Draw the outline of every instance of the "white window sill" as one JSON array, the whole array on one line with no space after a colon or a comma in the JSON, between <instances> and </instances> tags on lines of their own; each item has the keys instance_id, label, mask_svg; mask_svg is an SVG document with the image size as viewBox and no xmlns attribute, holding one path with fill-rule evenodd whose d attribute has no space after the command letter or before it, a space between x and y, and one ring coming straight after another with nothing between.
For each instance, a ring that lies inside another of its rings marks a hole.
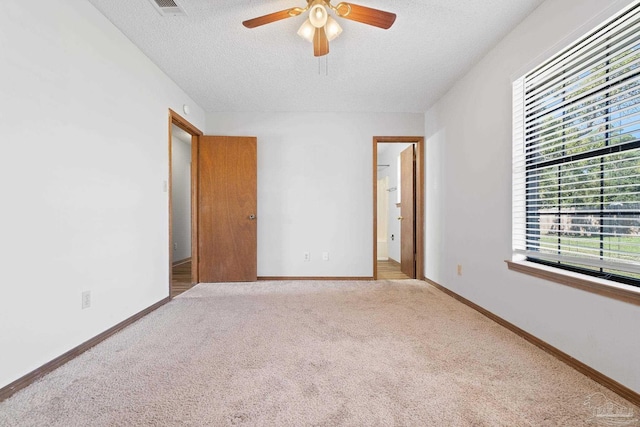
<instances>
[{"instance_id":1,"label":"white window sill","mask_svg":"<svg viewBox=\"0 0 640 427\"><path fill-rule=\"evenodd\" d=\"M608 297L613 298L637 305L640 305L640 288L583 274L573 272L535 263L521 260L505 260L510 270L569 286Z\"/></svg>"}]
</instances>

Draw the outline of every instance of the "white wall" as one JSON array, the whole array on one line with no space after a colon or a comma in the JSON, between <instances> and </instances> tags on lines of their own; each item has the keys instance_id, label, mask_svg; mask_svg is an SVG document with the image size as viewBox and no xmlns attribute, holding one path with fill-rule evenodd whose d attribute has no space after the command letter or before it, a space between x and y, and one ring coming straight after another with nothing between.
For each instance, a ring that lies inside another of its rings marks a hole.
<instances>
[{"instance_id":1,"label":"white wall","mask_svg":"<svg viewBox=\"0 0 640 427\"><path fill-rule=\"evenodd\" d=\"M373 183L372 147L374 136L399 135L421 135L424 129L424 116L420 114L255 113L254 113L212 113L207 115L207 134L256 136L258 140L258 276L312 276L371 277L373 269ZM311 262L302 261L305 250L311 252ZM330 261L321 261L324 250L330 253Z\"/></svg>"},{"instance_id":2,"label":"white wall","mask_svg":"<svg viewBox=\"0 0 640 427\"><path fill-rule=\"evenodd\" d=\"M377 192L377 197L376 201L377 205L376 219L377 223L377 248L377 261L386 261L389 259L387 238L388 230L389 192L389 180L387 176L380 178L380 167L378 167Z\"/></svg>"},{"instance_id":3,"label":"white wall","mask_svg":"<svg viewBox=\"0 0 640 427\"><path fill-rule=\"evenodd\" d=\"M388 229L387 237L389 257L397 262L401 262L401 222L397 219L401 213L401 209L397 206L398 200L398 190L389 193L388 206ZM400 184L398 181L398 158L401 152L412 144L406 143L388 143L386 148L378 158L378 164L388 164L388 167L378 173L378 178L389 176L389 188L399 188ZM394 238L390 238L393 234Z\"/></svg>"},{"instance_id":4,"label":"white wall","mask_svg":"<svg viewBox=\"0 0 640 427\"><path fill-rule=\"evenodd\" d=\"M541 60L541 56L561 47L555 44L570 37L574 38L589 29L581 26L615 3L620 6L630 3L598 0L550 0L544 3L499 44L440 100L425 116L425 131L427 150L426 173L426 276L527 331L632 389L640 393L640 364L636 363L640 349L640 337L636 329L640 321L640 307L572 288L509 271L504 262L511 254L511 80ZM463 276L456 276L456 264L463 264Z\"/></svg>"},{"instance_id":5,"label":"white wall","mask_svg":"<svg viewBox=\"0 0 640 427\"><path fill-rule=\"evenodd\" d=\"M174 246L173 253L173 260L174 262L186 259L191 257L191 145L175 137L172 138L172 231L173 237L172 242Z\"/></svg>"},{"instance_id":6,"label":"white wall","mask_svg":"<svg viewBox=\"0 0 640 427\"><path fill-rule=\"evenodd\" d=\"M168 180L168 107L180 112L183 104L191 105L190 121L203 129L204 112L86 0L53 0L41 1L3 0L0 16L0 121L4 142L0 156L0 182L3 208L0 212L0 233L4 249L0 264L3 274L0 307L0 388L168 295L168 194L163 191L163 181ZM91 290L92 307L81 311L81 291Z\"/></svg>"}]
</instances>

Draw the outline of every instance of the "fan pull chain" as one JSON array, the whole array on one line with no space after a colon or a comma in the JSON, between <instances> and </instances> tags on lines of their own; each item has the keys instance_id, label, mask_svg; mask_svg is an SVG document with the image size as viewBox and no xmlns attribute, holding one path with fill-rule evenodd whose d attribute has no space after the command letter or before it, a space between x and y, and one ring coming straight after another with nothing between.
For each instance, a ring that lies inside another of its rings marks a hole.
<instances>
[{"instance_id":1,"label":"fan pull chain","mask_svg":"<svg viewBox=\"0 0 640 427\"><path fill-rule=\"evenodd\" d=\"M328 55L324 55L324 56L318 58L318 74L328 76Z\"/></svg>"}]
</instances>

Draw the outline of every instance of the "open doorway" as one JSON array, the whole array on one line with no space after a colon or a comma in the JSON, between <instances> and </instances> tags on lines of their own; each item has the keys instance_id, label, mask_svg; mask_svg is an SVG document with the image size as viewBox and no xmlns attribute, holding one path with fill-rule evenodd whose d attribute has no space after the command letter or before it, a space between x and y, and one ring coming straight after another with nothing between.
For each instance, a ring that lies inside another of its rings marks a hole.
<instances>
[{"instance_id":1,"label":"open doorway","mask_svg":"<svg viewBox=\"0 0 640 427\"><path fill-rule=\"evenodd\" d=\"M197 195L196 167L192 167L192 158L197 158L198 137L202 135L200 131L176 113L170 110L169 115L169 226L169 252L170 256L169 273L170 294L172 298L189 289L198 282L197 271L197 241Z\"/></svg>"},{"instance_id":2,"label":"open doorway","mask_svg":"<svg viewBox=\"0 0 640 427\"><path fill-rule=\"evenodd\" d=\"M171 237L172 247L172 278L171 287L172 297L189 289L192 285L191 215L191 143L192 136L174 124L172 124L171 159L171 209L172 233Z\"/></svg>"},{"instance_id":3,"label":"open doorway","mask_svg":"<svg viewBox=\"0 0 640 427\"><path fill-rule=\"evenodd\" d=\"M423 154L423 137L374 137L373 149L374 165L373 193L374 197L374 279L421 279L423 275L423 208Z\"/></svg>"},{"instance_id":4,"label":"open doorway","mask_svg":"<svg viewBox=\"0 0 640 427\"><path fill-rule=\"evenodd\" d=\"M377 143L378 160L377 165L377 270L379 279L406 279L415 278L414 250L415 242L415 143Z\"/></svg>"}]
</instances>

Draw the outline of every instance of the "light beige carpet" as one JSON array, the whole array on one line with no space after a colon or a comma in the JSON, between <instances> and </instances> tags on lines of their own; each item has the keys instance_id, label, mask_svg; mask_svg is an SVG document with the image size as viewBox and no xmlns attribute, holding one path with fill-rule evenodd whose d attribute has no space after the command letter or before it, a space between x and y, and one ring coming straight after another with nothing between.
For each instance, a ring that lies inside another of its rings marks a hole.
<instances>
[{"instance_id":1,"label":"light beige carpet","mask_svg":"<svg viewBox=\"0 0 640 427\"><path fill-rule=\"evenodd\" d=\"M178 426L563 426L606 425L604 416L617 406L632 412L627 425L638 425L638 408L474 311L421 281L369 282L264 282L248 284L201 284L0 404L0 426Z\"/></svg>"}]
</instances>

